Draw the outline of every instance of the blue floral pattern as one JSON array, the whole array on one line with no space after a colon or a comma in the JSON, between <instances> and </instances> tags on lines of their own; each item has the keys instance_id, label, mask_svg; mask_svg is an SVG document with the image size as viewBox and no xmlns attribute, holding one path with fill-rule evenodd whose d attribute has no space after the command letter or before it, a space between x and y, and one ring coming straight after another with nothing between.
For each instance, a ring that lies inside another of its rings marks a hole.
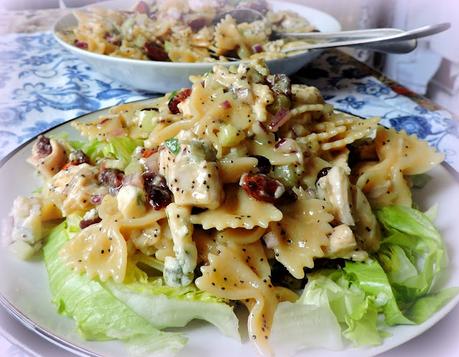
<instances>
[{"instance_id":1,"label":"blue floral pattern","mask_svg":"<svg viewBox=\"0 0 459 357\"><path fill-rule=\"evenodd\" d=\"M360 109L365 105L365 101L359 100L354 96L350 95L352 96L348 96L342 99L338 99L336 100L337 102L353 109Z\"/></svg>"},{"instance_id":2,"label":"blue floral pattern","mask_svg":"<svg viewBox=\"0 0 459 357\"><path fill-rule=\"evenodd\" d=\"M395 118L389 119L391 126L397 130L405 130L409 134L416 134L419 138L424 139L428 136L432 134L432 125L428 122L426 118L420 116L414 115L408 115L406 116L402 116Z\"/></svg>"},{"instance_id":3,"label":"blue floral pattern","mask_svg":"<svg viewBox=\"0 0 459 357\"><path fill-rule=\"evenodd\" d=\"M151 97L153 95L144 92L135 90L91 71L88 65L61 48L50 33L39 33L31 35L8 35L0 38L0 155L1 158L20 144L41 132L62 122L82 114L120 103Z\"/></svg>"},{"instance_id":4,"label":"blue floral pattern","mask_svg":"<svg viewBox=\"0 0 459 357\"><path fill-rule=\"evenodd\" d=\"M151 97L155 94L135 90L92 71L89 66L59 46L50 33L39 33L30 35L7 35L0 38L0 158L23 142L43 131L57 124L82 114L120 103ZM364 73L354 66L344 61L332 52L324 52L319 58L296 74L293 80L318 87L326 99L338 109L364 117L379 116L383 125L406 131L428 141L435 148L445 153L448 162L459 172L459 126L448 113L429 111L406 97L396 93L375 78Z\"/></svg>"},{"instance_id":5,"label":"blue floral pattern","mask_svg":"<svg viewBox=\"0 0 459 357\"><path fill-rule=\"evenodd\" d=\"M391 90L387 87L380 83L375 80L368 79L366 82L353 82L356 86L356 91L359 93L372 96L378 97L390 94Z\"/></svg>"}]
</instances>

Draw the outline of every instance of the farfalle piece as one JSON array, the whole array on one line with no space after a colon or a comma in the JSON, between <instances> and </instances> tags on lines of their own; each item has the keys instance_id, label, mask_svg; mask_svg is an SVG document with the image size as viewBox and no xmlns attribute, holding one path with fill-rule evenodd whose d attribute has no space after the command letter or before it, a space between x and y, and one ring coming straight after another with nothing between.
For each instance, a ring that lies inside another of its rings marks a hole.
<instances>
[{"instance_id":1,"label":"farfalle piece","mask_svg":"<svg viewBox=\"0 0 459 357\"><path fill-rule=\"evenodd\" d=\"M190 217L193 224L198 224L202 225L204 229L216 228L218 230L223 230L227 228L240 228L251 229L257 226L267 228L269 223L282 220L282 212L273 205L269 203L258 201L250 197L241 189L234 186L226 189L226 197L224 203L216 209L212 210L208 210Z\"/></svg>"},{"instance_id":2,"label":"farfalle piece","mask_svg":"<svg viewBox=\"0 0 459 357\"><path fill-rule=\"evenodd\" d=\"M298 199L295 203L284 208L283 210L284 218L279 222L270 224L270 232L265 237L268 247L274 249L276 259L283 264L294 277L298 279L304 278L304 267L310 268L314 267L314 258L323 257L325 253L325 249L328 245L328 235L333 231L330 223L333 219L332 215L328 213L327 202L316 199L307 199L304 191L298 190Z\"/></svg>"},{"instance_id":3,"label":"farfalle piece","mask_svg":"<svg viewBox=\"0 0 459 357\"><path fill-rule=\"evenodd\" d=\"M249 310L248 327L250 337L255 343L260 353L270 355L270 349L268 341L274 313L278 302L285 300L296 300L296 295L288 289L273 286L270 279L271 271L261 241L250 244L243 245L233 244L216 244L216 254L210 253L208 257L209 265L201 267L203 275L196 280L197 288L210 292L216 296L232 300L242 300Z\"/></svg>"}]
</instances>

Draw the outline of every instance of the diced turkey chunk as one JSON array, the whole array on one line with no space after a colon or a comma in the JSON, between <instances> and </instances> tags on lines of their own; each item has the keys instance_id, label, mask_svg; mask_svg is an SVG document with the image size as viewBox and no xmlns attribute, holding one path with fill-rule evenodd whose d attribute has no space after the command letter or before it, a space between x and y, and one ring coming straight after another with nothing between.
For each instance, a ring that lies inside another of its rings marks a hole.
<instances>
[{"instance_id":1,"label":"diced turkey chunk","mask_svg":"<svg viewBox=\"0 0 459 357\"><path fill-rule=\"evenodd\" d=\"M98 185L97 176L99 172L98 168L89 165L85 163L77 166L71 166L66 169L61 171L50 180L44 192L44 196L55 204L61 211L64 216L73 213L82 213L87 211L93 207L91 200L93 196L98 195L104 196L108 191L106 187Z\"/></svg>"},{"instance_id":2,"label":"diced turkey chunk","mask_svg":"<svg viewBox=\"0 0 459 357\"><path fill-rule=\"evenodd\" d=\"M357 244L353 233L349 226L343 224L333 228L332 234L330 235L328 251L329 256L341 256L353 251L357 248Z\"/></svg>"},{"instance_id":3,"label":"diced turkey chunk","mask_svg":"<svg viewBox=\"0 0 459 357\"><path fill-rule=\"evenodd\" d=\"M374 252L379 249L381 237L381 229L379 224L364 193L357 187L353 185L352 190L352 195L353 203L352 207L353 215L355 218L355 225L354 230L359 247L364 250L370 252Z\"/></svg>"},{"instance_id":4,"label":"diced turkey chunk","mask_svg":"<svg viewBox=\"0 0 459 357\"><path fill-rule=\"evenodd\" d=\"M144 213L146 209L145 204L145 194L143 190L138 187L132 185L122 186L117 196L117 202L118 208L125 218L134 218L140 216Z\"/></svg>"},{"instance_id":5,"label":"diced turkey chunk","mask_svg":"<svg viewBox=\"0 0 459 357\"><path fill-rule=\"evenodd\" d=\"M158 250L155 246L159 239L161 232L161 228L158 223L158 225L144 229L140 234L131 237L132 242L137 249L138 249L144 254L148 256L152 256Z\"/></svg>"},{"instance_id":6,"label":"diced turkey chunk","mask_svg":"<svg viewBox=\"0 0 459 357\"><path fill-rule=\"evenodd\" d=\"M354 220L351 213L350 202L350 188L349 179L344 169L338 166L335 166L328 170L328 174L320 178L317 182L317 190L319 197L331 203L334 215L336 220L347 225L354 225Z\"/></svg>"},{"instance_id":7,"label":"diced turkey chunk","mask_svg":"<svg viewBox=\"0 0 459 357\"><path fill-rule=\"evenodd\" d=\"M30 198L19 196L14 201L12 210L10 214L12 218L12 224L10 249L19 257L23 259L28 259L42 247L42 242L41 204L37 198Z\"/></svg>"},{"instance_id":8,"label":"diced turkey chunk","mask_svg":"<svg viewBox=\"0 0 459 357\"><path fill-rule=\"evenodd\" d=\"M67 161L67 155L65 149L60 143L53 139L50 139L44 136L40 136L32 147L32 156L27 161L38 169L45 179L49 179L50 178L60 171Z\"/></svg>"},{"instance_id":9,"label":"diced turkey chunk","mask_svg":"<svg viewBox=\"0 0 459 357\"><path fill-rule=\"evenodd\" d=\"M293 99L296 103L301 104L320 104L324 103L324 101L319 90L315 87L309 86L302 84L293 84L291 88Z\"/></svg>"},{"instance_id":10,"label":"diced turkey chunk","mask_svg":"<svg viewBox=\"0 0 459 357\"><path fill-rule=\"evenodd\" d=\"M211 146L202 141L194 139L180 140L179 150L176 154L172 153L169 149L165 148L160 151L160 174L166 178L166 182L174 197L174 202L180 205L190 205L199 207L212 209L216 208L221 204L223 197L223 190L222 183L220 179L217 164L212 157Z\"/></svg>"},{"instance_id":11,"label":"diced turkey chunk","mask_svg":"<svg viewBox=\"0 0 459 357\"><path fill-rule=\"evenodd\" d=\"M329 239L329 244L326 256L329 258L340 258L351 259L357 261L362 261L368 258L368 254L364 251L358 250L357 243L353 233L349 226L343 224L338 226L334 227Z\"/></svg>"}]
</instances>

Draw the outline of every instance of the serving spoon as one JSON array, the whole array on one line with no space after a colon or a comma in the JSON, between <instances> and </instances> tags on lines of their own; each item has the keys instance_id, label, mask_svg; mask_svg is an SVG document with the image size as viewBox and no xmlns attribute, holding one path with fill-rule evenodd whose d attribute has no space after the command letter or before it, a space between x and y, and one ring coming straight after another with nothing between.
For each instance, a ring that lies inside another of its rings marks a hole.
<instances>
[{"instance_id":1,"label":"serving spoon","mask_svg":"<svg viewBox=\"0 0 459 357\"><path fill-rule=\"evenodd\" d=\"M406 31L391 28L347 31L326 34L312 33L313 36L306 37L301 33L282 33L282 37L297 38L315 40L328 40L328 42L315 43L286 49L282 52L301 51L315 49L320 49L338 47L353 47L357 46L388 53L406 53L416 49L416 39L433 35L444 31L450 28L450 23L440 23L442 24L428 25Z\"/></svg>"},{"instance_id":2,"label":"serving spoon","mask_svg":"<svg viewBox=\"0 0 459 357\"><path fill-rule=\"evenodd\" d=\"M451 25L448 23L440 23L442 24L429 25L406 31L394 28L368 29L325 33L315 32L280 32L274 31L271 36L274 39L285 38L315 41L310 44L283 49L283 53L305 51L315 49L321 49L339 47L359 47L381 52L390 53L407 53L413 51L417 45L416 39L436 34L449 29ZM228 15L233 17L237 23L248 22L252 22L264 19L264 15L257 11L252 9L241 8L228 11L217 16L213 22L217 23Z\"/></svg>"}]
</instances>

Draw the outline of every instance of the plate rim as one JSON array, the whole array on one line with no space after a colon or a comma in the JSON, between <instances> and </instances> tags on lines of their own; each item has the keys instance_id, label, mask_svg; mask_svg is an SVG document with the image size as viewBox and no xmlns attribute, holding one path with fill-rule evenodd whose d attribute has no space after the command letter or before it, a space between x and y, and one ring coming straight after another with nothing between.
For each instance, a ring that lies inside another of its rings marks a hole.
<instances>
[{"instance_id":1,"label":"plate rim","mask_svg":"<svg viewBox=\"0 0 459 357\"><path fill-rule=\"evenodd\" d=\"M46 340L63 349L68 351L74 353L79 356L104 357L97 353L91 351L74 343L56 335L41 326L28 317L13 304L0 292L0 304L3 309L11 316L17 320L20 324L29 330L35 333Z\"/></svg>"},{"instance_id":2,"label":"plate rim","mask_svg":"<svg viewBox=\"0 0 459 357\"><path fill-rule=\"evenodd\" d=\"M5 309L7 313L13 317L26 328L55 345L79 356L102 357L104 356L80 346L76 343L56 335L32 320L5 297L0 290L0 306ZM384 345L384 339L382 344L378 346L369 346L355 349L351 346L341 351L351 351L360 352L359 357L362 353L366 356L371 356L389 351L408 342L421 335L430 329L440 321L459 304L459 294L458 294L426 321L417 325L417 331L414 335L403 341L396 342L392 345ZM92 112L88 112L62 122L44 130L29 139L16 148L0 160L0 169L6 164L16 155L28 145L34 141L40 136L63 126L68 125L72 122L90 115L95 115L101 112L105 112L119 105L151 101L158 97L151 97L132 101L127 101L121 104L110 105ZM447 172L454 180L456 185L459 185L458 175L451 166L443 162L438 167ZM342 112L354 115L343 110ZM103 341L109 343L112 341ZM323 348L320 350L327 350Z\"/></svg>"},{"instance_id":3,"label":"plate rim","mask_svg":"<svg viewBox=\"0 0 459 357\"><path fill-rule=\"evenodd\" d=\"M78 115L78 116L65 120L62 122L52 126L36 134L27 140L22 143L17 147L10 152L1 159L0 160L0 169L14 156L26 146L34 141L41 135L43 135L58 128L67 124L69 124L73 121L80 119L86 116L109 110L110 109L120 105L129 104L139 102L146 101L161 97L161 96L155 96L147 98L132 100L134 101L125 101L125 102L107 106L93 111Z\"/></svg>"}]
</instances>

